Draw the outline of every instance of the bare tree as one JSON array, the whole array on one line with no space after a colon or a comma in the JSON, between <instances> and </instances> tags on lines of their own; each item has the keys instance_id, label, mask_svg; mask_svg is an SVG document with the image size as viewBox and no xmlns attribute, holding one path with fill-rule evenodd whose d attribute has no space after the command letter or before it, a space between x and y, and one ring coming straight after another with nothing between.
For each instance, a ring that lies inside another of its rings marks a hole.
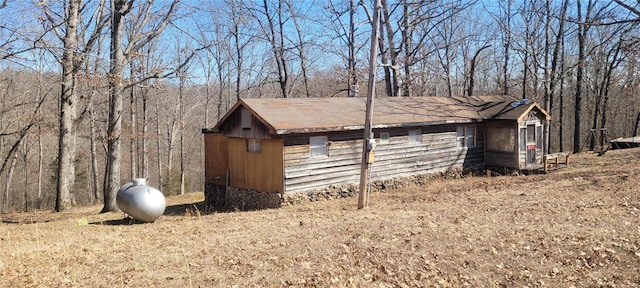
<instances>
[{"instance_id":1,"label":"bare tree","mask_svg":"<svg viewBox=\"0 0 640 288\"><path fill-rule=\"evenodd\" d=\"M480 53L484 50L491 47L491 45L485 45L477 50L472 58L470 63L469 74L468 86L466 90L467 94L467 96L473 96L474 87L475 79L475 74L477 59Z\"/></svg>"},{"instance_id":2,"label":"bare tree","mask_svg":"<svg viewBox=\"0 0 640 288\"><path fill-rule=\"evenodd\" d=\"M362 5L362 1L351 0L347 0L348 3L332 0L327 3L326 9L329 14L329 23L326 25L332 29L333 37L339 39L340 45L338 48L329 50L333 53L336 53L346 64L346 87L335 92L332 95L345 91L349 97L354 97L356 93L355 88L359 86L358 59L358 54L362 47L357 41L357 37L359 32L359 25L357 25L356 10L359 5L365 8L365 12L368 12L366 5ZM384 66L387 66L387 60L385 58L381 60ZM385 79L391 77L386 72ZM387 57L385 53L381 51L383 57ZM384 71L389 72L388 66ZM381 50L384 45L381 41ZM370 12L368 17L371 18ZM346 21L343 17L347 17ZM387 79L386 83L390 83ZM392 92L388 91L388 94Z\"/></svg>"},{"instance_id":3,"label":"bare tree","mask_svg":"<svg viewBox=\"0 0 640 288\"><path fill-rule=\"evenodd\" d=\"M640 126L640 111L638 111L635 122L633 130L632 135L638 135L638 129Z\"/></svg>"},{"instance_id":4,"label":"bare tree","mask_svg":"<svg viewBox=\"0 0 640 288\"><path fill-rule=\"evenodd\" d=\"M65 11L62 23L58 23L59 19L49 6L44 5L44 12L54 33L64 46L60 60L62 68L62 76L59 113L59 122L57 184L56 211L63 211L69 209L72 203L72 193L75 182L76 124L77 97L76 84L79 69L88 58L96 43L101 36L102 30L106 23L104 13L104 0L99 1L90 19L94 21L82 22L82 2L78 0L68 0L64 6ZM79 43L78 39L84 39L88 37L85 42ZM64 33L60 31L60 26L65 28Z\"/></svg>"},{"instance_id":5,"label":"bare tree","mask_svg":"<svg viewBox=\"0 0 640 288\"><path fill-rule=\"evenodd\" d=\"M242 82L245 65L245 48L250 44L252 37L247 31L243 31L243 26L247 26L245 22L247 21L245 13L242 12L243 0L228 0L230 8L230 15L232 19L232 25L230 29L233 40L236 64L235 67L235 101L239 100L242 96L241 90L243 86ZM221 118L224 113L218 112L218 118ZM228 107L224 110L228 109Z\"/></svg>"},{"instance_id":6,"label":"bare tree","mask_svg":"<svg viewBox=\"0 0 640 288\"><path fill-rule=\"evenodd\" d=\"M384 41L379 41L381 57L381 61L385 72L385 77L387 96L399 96L399 83L398 76L399 72L398 61L398 54L394 38L394 31L392 25L392 20L389 5L387 0L381 0L382 10L382 18L384 22L384 25L380 25L381 32L384 30L386 31L386 38L388 47L387 51L383 51ZM380 37L385 37L384 33L379 33ZM391 64L387 63L387 54Z\"/></svg>"},{"instance_id":7,"label":"bare tree","mask_svg":"<svg viewBox=\"0 0 640 288\"><path fill-rule=\"evenodd\" d=\"M294 46L297 51L298 56L300 61L300 66L301 72L303 79L304 93L307 98L311 96L309 89L309 82L307 58L307 52L306 47L309 43L304 38L305 33L300 23L300 17L302 17L295 9L290 0L286 0L285 5L286 3L291 18L293 21L297 37L297 42Z\"/></svg>"},{"instance_id":8,"label":"bare tree","mask_svg":"<svg viewBox=\"0 0 640 288\"><path fill-rule=\"evenodd\" d=\"M130 34L126 47L123 43L123 18L133 9L134 0L112 0L111 14L111 38L109 82L109 109L107 157L107 167L106 184L104 188L104 206L101 212L117 211L119 210L115 202L115 197L120 186L121 139L122 129L122 122L123 96L125 85L123 76L125 67L135 53L145 46L155 38L160 35L170 21L177 6L178 0L172 1L166 11L160 14L164 15L155 23L150 23L154 17L152 11L154 0L148 1L141 6L135 22L139 26L131 29L138 32Z\"/></svg>"},{"instance_id":9,"label":"bare tree","mask_svg":"<svg viewBox=\"0 0 640 288\"><path fill-rule=\"evenodd\" d=\"M77 37L77 32L79 21L79 12L81 4L81 0L69 0L66 13L67 17L66 22L66 32L62 40L64 44L64 49L61 61L63 73L62 80L62 89L60 99L60 113L58 154L57 197L55 211L64 211L71 208L71 195L75 181L76 126L75 128L76 106L77 99L75 89L75 83L77 68L75 64L78 46Z\"/></svg>"},{"instance_id":10,"label":"bare tree","mask_svg":"<svg viewBox=\"0 0 640 288\"><path fill-rule=\"evenodd\" d=\"M502 87L501 92L504 95L509 95L509 90L510 74L509 69L511 64L510 60L510 51L512 47L512 23L513 11L512 13L513 0L506 0L504 1L498 1L499 8L497 12L491 9L486 9L488 12L495 20L501 35L501 42L503 50L503 58L501 70L501 76L498 80L498 84Z\"/></svg>"},{"instance_id":11,"label":"bare tree","mask_svg":"<svg viewBox=\"0 0 640 288\"><path fill-rule=\"evenodd\" d=\"M586 64L587 52L587 38L589 30L591 27L589 22L593 20L592 13L595 7L595 2L591 0L588 0L585 12L582 8L582 1L579 0L576 2L577 6L577 19L578 55L576 67L576 84L574 103L574 123L573 148L574 154L580 151L582 143L581 126L582 118L582 106L584 78L584 72ZM583 18L583 12L585 13Z\"/></svg>"},{"instance_id":12,"label":"bare tree","mask_svg":"<svg viewBox=\"0 0 640 288\"><path fill-rule=\"evenodd\" d=\"M569 2L565 0L562 3L560 15L552 54L551 59L550 69L545 68L545 73L547 77L547 85L545 85L545 109L550 112L553 111L554 100L559 78L563 78L563 74L560 70L559 61L563 61L560 59L560 50L564 48L561 45L565 36L565 19ZM546 123L544 128L546 137L546 147L545 151L551 151L551 132L550 123ZM549 1L547 1L546 6L547 20L546 27L547 39L551 36L548 35L550 28L551 10ZM559 150L562 151L563 147L559 144ZM550 43L547 44L547 49L550 49ZM560 135L559 140L561 141L562 137ZM544 55L548 55L548 50ZM562 125L562 121L559 121L560 125Z\"/></svg>"}]
</instances>

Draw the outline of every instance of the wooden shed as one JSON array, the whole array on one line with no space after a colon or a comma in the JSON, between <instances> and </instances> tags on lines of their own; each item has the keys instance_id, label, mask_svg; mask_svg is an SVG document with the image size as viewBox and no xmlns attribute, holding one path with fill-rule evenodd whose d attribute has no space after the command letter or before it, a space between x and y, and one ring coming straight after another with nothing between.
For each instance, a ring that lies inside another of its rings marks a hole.
<instances>
[{"instance_id":1,"label":"wooden shed","mask_svg":"<svg viewBox=\"0 0 640 288\"><path fill-rule=\"evenodd\" d=\"M223 201L222 187L230 186L239 189L286 194L338 185L358 183L359 179L366 98L312 98L240 99L212 129L204 129L206 196L215 202ZM373 179L386 179L395 177L446 171L455 168L494 166L521 168L528 164L540 164L542 152L541 126L550 116L536 103L519 101L507 96L476 96L460 98L430 97L410 97L376 98L374 106L373 129L376 140L375 159L371 171Z\"/></svg>"}]
</instances>

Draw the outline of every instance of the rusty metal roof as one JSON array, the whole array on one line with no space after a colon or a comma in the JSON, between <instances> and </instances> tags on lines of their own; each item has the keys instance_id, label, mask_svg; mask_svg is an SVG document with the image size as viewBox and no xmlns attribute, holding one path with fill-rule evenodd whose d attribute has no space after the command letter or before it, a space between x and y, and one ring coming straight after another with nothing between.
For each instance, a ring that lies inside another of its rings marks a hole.
<instances>
[{"instance_id":1,"label":"rusty metal roof","mask_svg":"<svg viewBox=\"0 0 640 288\"><path fill-rule=\"evenodd\" d=\"M423 126L450 123L463 123L478 122L489 119L507 119L518 120L523 114L531 109L535 103L513 107L510 104L518 100L507 96L474 96L472 97L390 97L378 98L374 99L373 128ZM364 128L366 97L350 97L348 98L251 98L239 100L213 129L216 130L230 115L234 111L240 107L244 107L252 112L255 117L277 134L305 133L348 130L359 130Z\"/></svg>"}]
</instances>

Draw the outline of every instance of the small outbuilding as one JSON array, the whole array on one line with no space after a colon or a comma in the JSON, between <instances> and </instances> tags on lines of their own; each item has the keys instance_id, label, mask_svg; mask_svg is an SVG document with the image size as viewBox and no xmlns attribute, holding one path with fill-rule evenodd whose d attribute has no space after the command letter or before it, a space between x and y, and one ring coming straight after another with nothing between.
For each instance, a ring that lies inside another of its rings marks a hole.
<instances>
[{"instance_id":1,"label":"small outbuilding","mask_svg":"<svg viewBox=\"0 0 640 288\"><path fill-rule=\"evenodd\" d=\"M347 98L312 98L240 99L212 129L203 129L205 156L205 194L208 202L219 208L229 206L227 195L228 188L281 195L316 189L358 183L360 170L366 101L364 97ZM446 97L394 97L375 99L372 128L376 139L375 158L371 171L372 179L381 180L397 177L441 172L472 167L503 167L515 169L542 168L542 157L545 153L542 143L542 126L551 117L539 104L506 96L474 96L453 98Z\"/></svg>"}]
</instances>

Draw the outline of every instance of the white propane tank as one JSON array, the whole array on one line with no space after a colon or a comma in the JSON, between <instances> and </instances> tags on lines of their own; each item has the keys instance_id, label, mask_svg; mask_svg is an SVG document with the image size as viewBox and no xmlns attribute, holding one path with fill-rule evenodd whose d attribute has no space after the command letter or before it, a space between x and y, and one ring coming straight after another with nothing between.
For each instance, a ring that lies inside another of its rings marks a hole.
<instances>
[{"instance_id":1,"label":"white propane tank","mask_svg":"<svg viewBox=\"0 0 640 288\"><path fill-rule=\"evenodd\" d=\"M162 192L154 188L147 186L145 178L136 178L131 182L124 184L119 190L116 196L116 205L124 212L135 219L144 222L153 222L164 213L166 206L166 200Z\"/></svg>"}]
</instances>

